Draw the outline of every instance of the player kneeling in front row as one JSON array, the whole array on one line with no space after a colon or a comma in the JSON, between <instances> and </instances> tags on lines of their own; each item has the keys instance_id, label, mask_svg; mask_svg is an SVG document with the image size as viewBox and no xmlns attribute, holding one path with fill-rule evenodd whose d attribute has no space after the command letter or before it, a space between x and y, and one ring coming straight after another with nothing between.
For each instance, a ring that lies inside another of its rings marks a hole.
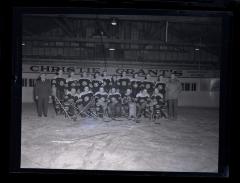
<instances>
[{"instance_id":1,"label":"player kneeling in front row","mask_svg":"<svg viewBox=\"0 0 240 183\"><path fill-rule=\"evenodd\" d=\"M71 90L67 92L64 98L64 108L65 116L69 117L75 121L77 120L77 116L76 114L77 110L76 106L76 102L78 99L78 97L76 93L76 89L75 88L71 88Z\"/></svg>"},{"instance_id":2,"label":"player kneeling in front row","mask_svg":"<svg viewBox=\"0 0 240 183\"><path fill-rule=\"evenodd\" d=\"M112 88L108 96L109 103L108 104L108 113L110 118L114 119L120 117L121 117L122 112L121 109L122 105L121 104L121 94L118 92L117 92L115 88Z\"/></svg>"},{"instance_id":3,"label":"player kneeling in front row","mask_svg":"<svg viewBox=\"0 0 240 183\"><path fill-rule=\"evenodd\" d=\"M97 116L102 117L106 117L107 111L107 100L108 94L105 92L103 87L100 87L98 92L95 93L96 103L96 108Z\"/></svg>"},{"instance_id":4,"label":"player kneeling in front row","mask_svg":"<svg viewBox=\"0 0 240 183\"><path fill-rule=\"evenodd\" d=\"M91 116L95 117L95 115L92 110L91 112L91 107L93 106L94 98L93 100L93 95L94 95L92 91L90 91L89 87L85 86L87 87L84 87L84 91L80 94L81 104L80 109L78 106L79 110L79 114L83 117L87 117L85 116L93 117Z\"/></svg>"},{"instance_id":5,"label":"player kneeling in front row","mask_svg":"<svg viewBox=\"0 0 240 183\"><path fill-rule=\"evenodd\" d=\"M155 120L161 118L166 118L166 114L163 111L164 102L163 98L163 94L159 92L159 91L156 87L153 94L151 97L152 104L151 107L152 115L152 119Z\"/></svg>"},{"instance_id":6,"label":"player kneeling in front row","mask_svg":"<svg viewBox=\"0 0 240 183\"><path fill-rule=\"evenodd\" d=\"M150 108L149 110L150 102L150 95L147 93L147 89L143 89L137 94L136 98L137 106L137 118L141 118L143 114L144 117L150 117Z\"/></svg>"}]
</instances>

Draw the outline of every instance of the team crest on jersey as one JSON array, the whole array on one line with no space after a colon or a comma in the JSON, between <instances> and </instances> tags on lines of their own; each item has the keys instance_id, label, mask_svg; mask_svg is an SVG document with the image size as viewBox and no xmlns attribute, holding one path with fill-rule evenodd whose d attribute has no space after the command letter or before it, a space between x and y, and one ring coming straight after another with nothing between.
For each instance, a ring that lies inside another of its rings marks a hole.
<instances>
[{"instance_id":1,"label":"team crest on jersey","mask_svg":"<svg viewBox=\"0 0 240 183\"><path fill-rule=\"evenodd\" d=\"M126 81L122 81L122 86L126 86L127 84L127 82Z\"/></svg>"},{"instance_id":2,"label":"team crest on jersey","mask_svg":"<svg viewBox=\"0 0 240 183\"><path fill-rule=\"evenodd\" d=\"M84 80L82 83L83 86L86 86L87 84L86 80L85 82Z\"/></svg>"},{"instance_id":3,"label":"team crest on jersey","mask_svg":"<svg viewBox=\"0 0 240 183\"><path fill-rule=\"evenodd\" d=\"M62 81L60 81L59 85L62 86L64 86L64 82Z\"/></svg>"},{"instance_id":4,"label":"team crest on jersey","mask_svg":"<svg viewBox=\"0 0 240 183\"><path fill-rule=\"evenodd\" d=\"M94 87L98 87L99 85L96 81L94 84Z\"/></svg>"},{"instance_id":5,"label":"team crest on jersey","mask_svg":"<svg viewBox=\"0 0 240 183\"><path fill-rule=\"evenodd\" d=\"M137 88L138 86L137 82L136 84L135 82L133 85L134 88Z\"/></svg>"},{"instance_id":6,"label":"team crest on jersey","mask_svg":"<svg viewBox=\"0 0 240 183\"><path fill-rule=\"evenodd\" d=\"M158 89L161 90L163 89L163 85L158 85Z\"/></svg>"},{"instance_id":7,"label":"team crest on jersey","mask_svg":"<svg viewBox=\"0 0 240 183\"><path fill-rule=\"evenodd\" d=\"M89 97L87 96L85 97L84 98L85 103L86 102L89 101Z\"/></svg>"}]
</instances>

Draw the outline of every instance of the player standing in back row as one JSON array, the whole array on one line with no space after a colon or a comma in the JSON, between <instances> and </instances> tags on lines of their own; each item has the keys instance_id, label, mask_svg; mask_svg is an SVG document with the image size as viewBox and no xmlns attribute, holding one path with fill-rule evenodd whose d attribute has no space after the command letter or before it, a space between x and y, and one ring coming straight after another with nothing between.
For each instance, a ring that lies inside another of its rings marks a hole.
<instances>
[{"instance_id":1,"label":"player standing in back row","mask_svg":"<svg viewBox=\"0 0 240 183\"><path fill-rule=\"evenodd\" d=\"M79 80L78 79L80 92L83 92L85 87L87 87L91 88L92 86L91 81L91 77L89 77L85 71L84 71L81 76Z\"/></svg>"},{"instance_id":2,"label":"player standing in back row","mask_svg":"<svg viewBox=\"0 0 240 183\"><path fill-rule=\"evenodd\" d=\"M63 102L66 90L65 89L66 80L64 76L63 75L63 71L60 69L57 74L52 81L53 98L52 99L54 107L56 114L59 114L63 112L61 109L61 103Z\"/></svg>"},{"instance_id":3,"label":"player standing in back row","mask_svg":"<svg viewBox=\"0 0 240 183\"><path fill-rule=\"evenodd\" d=\"M92 91L94 94L99 91L100 87L102 87L103 83L102 79L99 73L98 72L96 73L95 74L92 80Z\"/></svg>"},{"instance_id":4,"label":"player standing in back row","mask_svg":"<svg viewBox=\"0 0 240 183\"><path fill-rule=\"evenodd\" d=\"M150 74L147 74L145 78L142 83L143 87L146 89L147 89L148 94L151 96L153 94L155 83L154 85L153 77L152 79Z\"/></svg>"},{"instance_id":5,"label":"player standing in back row","mask_svg":"<svg viewBox=\"0 0 240 183\"><path fill-rule=\"evenodd\" d=\"M123 71L120 78L118 79L117 83L119 87L119 91L122 97L123 97L123 96L128 88L129 88L130 84L130 78L126 76L126 72L124 71Z\"/></svg>"}]
</instances>

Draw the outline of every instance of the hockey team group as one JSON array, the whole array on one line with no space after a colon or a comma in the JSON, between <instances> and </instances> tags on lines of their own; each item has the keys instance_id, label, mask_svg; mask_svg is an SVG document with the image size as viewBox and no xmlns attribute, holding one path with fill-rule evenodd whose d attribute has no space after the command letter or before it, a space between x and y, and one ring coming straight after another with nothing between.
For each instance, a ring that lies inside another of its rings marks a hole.
<instances>
[{"instance_id":1,"label":"hockey team group","mask_svg":"<svg viewBox=\"0 0 240 183\"><path fill-rule=\"evenodd\" d=\"M88 117L95 118L103 118L105 121L116 120L124 118L138 122L143 118L148 118L153 121L163 118L172 119L177 119L177 103L178 97L181 91L181 83L175 76L173 72L168 81L164 82L161 75L156 79L152 78L148 73L145 78L139 77L137 72L131 76L127 75L125 71L121 72L121 76L115 75L108 75L106 71L102 73L96 73L93 75L89 75L84 71L81 76L77 77L74 72L70 72L67 78L64 75L62 70L59 70L55 77L49 81L51 88L46 89L51 91L51 95L47 94L52 98L54 108L57 115L63 115L66 117L75 121L79 118L84 118ZM42 109L43 105L43 112L46 117L47 111L44 100L40 103L39 95L45 92L44 89L45 74L41 74L39 79L37 80L35 88L35 94L38 104L38 113L41 117Z\"/></svg>"}]
</instances>

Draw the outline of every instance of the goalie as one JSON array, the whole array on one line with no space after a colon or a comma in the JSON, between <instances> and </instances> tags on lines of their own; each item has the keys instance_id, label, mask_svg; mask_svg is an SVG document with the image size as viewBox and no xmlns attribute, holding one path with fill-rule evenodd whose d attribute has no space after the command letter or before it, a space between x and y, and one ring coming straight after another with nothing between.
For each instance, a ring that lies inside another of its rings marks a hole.
<instances>
[{"instance_id":1,"label":"goalie","mask_svg":"<svg viewBox=\"0 0 240 183\"><path fill-rule=\"evenodd\" d=\"M84 91L80 94L80 97L81 105L79 106L78 107L79 112L82 117L85 117L87 114L87 116L91 116L92 115L92 111L90 111L90 107L92 106L92 103L91 103L93 99L94 94L93 93L89 88L90 87L85 86L87 87L84 87Z\"/></svg>"}]
</instances>

